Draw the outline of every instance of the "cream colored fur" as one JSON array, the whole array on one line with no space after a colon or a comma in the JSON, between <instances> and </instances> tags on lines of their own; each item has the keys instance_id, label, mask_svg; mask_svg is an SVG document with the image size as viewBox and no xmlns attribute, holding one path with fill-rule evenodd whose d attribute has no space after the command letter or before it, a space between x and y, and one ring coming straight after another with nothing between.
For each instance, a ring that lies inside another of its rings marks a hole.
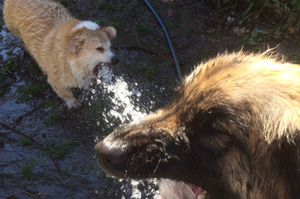
<instances>
[{"instance_id":1,"label":"cream colored fur","mask_svg":"<svg viewBox=\"0 0 300 199\"><path fill-rule=\"evenodd\" d=\"M47 75L48 81L54 90L67 104L69 108L76 107L80 104L75 98L70 87L77 87L81 88L87 85L95 76L92 71L102 63L111 65L114 55L110 50L110 39L116 37L116 30L112 27L106 27L101 29L97 24L89 21L81 21L76 19L70 14L68 10L59 3L52 0L5 0L4 5L4 20L9 30L16 36L23 40L27 49L37 62L40 67ZM103 50L97 50L100 46Z\"/></svg>"}]
</instances>

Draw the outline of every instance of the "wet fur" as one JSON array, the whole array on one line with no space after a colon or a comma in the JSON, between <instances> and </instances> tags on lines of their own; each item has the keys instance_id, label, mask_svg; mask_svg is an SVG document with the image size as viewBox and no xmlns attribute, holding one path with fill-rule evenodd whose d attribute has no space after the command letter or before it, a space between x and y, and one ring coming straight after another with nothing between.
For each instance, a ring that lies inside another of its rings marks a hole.
<instances>
[{"instance_id":1,"label":"wet fur","mask_svg":"<svg viewBox=\"0 0 300 199\"><path fill-rule=\"evenodd\" d=\"M71 87L83 87L87 85L93 77L92 71L99 62L110 62L113 55L109 49L110 45L109 39L116 37L116 32L114 28L108 27L101 29L100 27L93 31L87 27L73 28L83 22L74 18L67 9L63 7L60 3L50 0L5 0L4 5L4 16L5 22L9 30L23 41L27 49L37 62L40 67L47 75L48 81L54 90L67 104L69 108L75 107L79 105L71 91ZM95 48L102 45L106 50L105 52L96 52Z\"/></svg>"},{"instance_id":2,"label":"wet fur","mask_svg":"<svg viewBox=\"0 0 300 199\"><path fill-rule=\"evenodd\" d=\"M121 178L127 178L142 179L154 177L172 179L196 185L206 190L210 199L224 198L233 199L295 199L300 198L300 134L300 66L272 58L268 52L261 54L246 54L242 52L229 54L225 53L199 65L185 80L178 90L176 95L170 104L139 122L120 127L96 145L95 149L97 153L101 167L109 174Z\"/></svg>"}]
</instances>

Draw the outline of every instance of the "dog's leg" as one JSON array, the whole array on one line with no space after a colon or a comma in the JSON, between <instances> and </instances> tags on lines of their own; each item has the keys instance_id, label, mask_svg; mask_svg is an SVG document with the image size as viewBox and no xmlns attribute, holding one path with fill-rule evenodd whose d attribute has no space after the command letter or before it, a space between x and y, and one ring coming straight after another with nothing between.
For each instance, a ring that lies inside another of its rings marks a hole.
<instances>
[{"instance_id":1,"label":"dog's leg","mask_svg":"<svg viewBox=\"0 0 300 199\"><path fill-rule=\"evenodd\" d=\"M68 108L76 108L80 106L81 105L80 102L78 102L74 96L72 91L71 88L61 87L57 87L55 88L54 89L54 90L58 95L60 97L64 100L65 100L66 104L67 104Z\"/></svg>"}]
</instances>

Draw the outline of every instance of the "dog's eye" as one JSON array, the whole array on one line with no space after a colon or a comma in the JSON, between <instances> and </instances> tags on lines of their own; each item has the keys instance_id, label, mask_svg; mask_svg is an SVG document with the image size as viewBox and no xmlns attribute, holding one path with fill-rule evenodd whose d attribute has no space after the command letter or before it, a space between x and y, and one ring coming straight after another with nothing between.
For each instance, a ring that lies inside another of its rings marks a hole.
<instances>
[{"instance_id":1,"label":"dog's eye","mask_svg":"<svg viewBox=\"0 0 300 199\"><path fill-rule=\"evenodd\" d=\"M101 52L104 52L104 48L102 47L98 47L95 49Z\"/></svg>"}]
</instances>

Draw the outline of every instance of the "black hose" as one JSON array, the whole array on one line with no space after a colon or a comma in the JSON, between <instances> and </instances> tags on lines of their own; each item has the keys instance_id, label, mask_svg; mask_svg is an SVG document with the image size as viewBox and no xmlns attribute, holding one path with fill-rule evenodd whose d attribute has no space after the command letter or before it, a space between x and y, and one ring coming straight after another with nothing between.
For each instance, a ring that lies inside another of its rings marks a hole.
<instances>
[{"instance_id":1,"label":"black hose","mask_svg":"<svg viewBox=\"0 0 300 199\"><path fill-rule=\"evenodd\" d=\"M160 24L163 29L168 41L172 54L177 69L179 80L181 80L181 71L177 56L174 49L171 41L167 31L163 23L158 15L154 9L151 5L147 0L144 0L147 5L151 10L156 17Z\"/></svg>"}]
</instances>

